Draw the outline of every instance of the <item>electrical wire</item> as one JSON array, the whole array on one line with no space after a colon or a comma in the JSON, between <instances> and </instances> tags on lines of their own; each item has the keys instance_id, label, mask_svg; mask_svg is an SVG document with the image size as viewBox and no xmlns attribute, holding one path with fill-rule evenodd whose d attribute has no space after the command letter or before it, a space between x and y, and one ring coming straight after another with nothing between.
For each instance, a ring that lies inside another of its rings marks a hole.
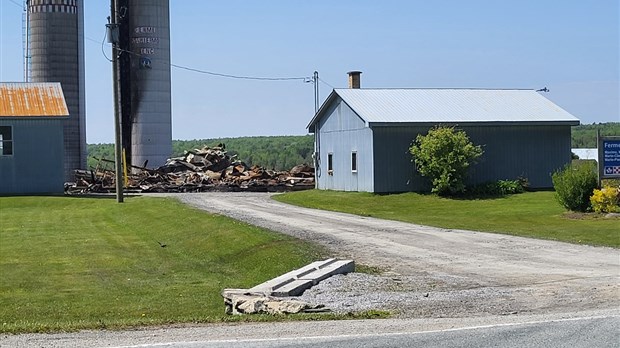
<instances>
[{"instance_id":1,"label":"electrical wire","mask_svg":"<svg viewBox=\"0 0 620 348\"><path fill-rule=\"evenodd\" d=\"M98 44L101 42L98 40L96 40L92 38L88 37L85 36L85 39L96 43ZM104 36L104 41L107 36L107 33L105 33Z\"/></svg>"},{"instance_id":2,"label":"electrical wire","mask_svg":"<svg viewBox=\"0 0 620 348\"><path fill-rule=\"evenodd\" d=\"M275 77L253 76L249 76L229 74L222 73L204 70L181 65L169 63L170 66L175 68L208 75L227 78L236 79L267 81L293 81L295 80L305 82L312 82L310 77ZM101 47L102 53L106 60L112 63L112 59L107 56L105 52L105 40L107 37L107 30L101 43ZM139 54L126 50L118 49L121 53L125 52L133 55L140 56ZM25 8L15 0L8 0L13 4L23 9ZM87 40L98 43L100 41L85 36ZM333 88L333 86L323 80L319 80Z\"/></svg>"},{"instance_id":3,"label":"electrical wire","mask_svg":"<svg viewBox=\"0 0 620 348\"><path fill-rule=\"evenodd\" d=\"M332 89L336 89L336 87L335 87L326 81L319 77L318 80L328 86L332 88Z\"/></svg>"},{"instance_id":4,"label":"electrical wire","mask_svg":"<svg viewBox=\"0 0 620 348\"><path fill-rule=\"evenodd\" d=\"M295 80L305 82L303 83L313 82L312 78L306 76L302 77L275 77L253 76L249 76L228 74L204 70L181 65L175 64L170 62L169 65L176 68L198 73L227 78L238 79L250 80L267 81L291 81ZM104 34L104 37L101 43L102 54L108 61L112 62L112 59L108 58L104 51L105 40L107 36L107 29ZM131 51L122 49L116 48L120 53L127 53L136 56L141 57L141 55ZM88 37L84 37L87 39L94 42L99 42L94 39ZM330 86L332 86L325 82L323 82Z\"/></svg>"},{"instance_id":5,"label":"electrical wire","mask_svg":"<svg viewBox=\"0 0 620 348\"><path fill-rule=\"evenodd\" d=\"M294 81L294 80L306 82L311 81L311 77L270 77L248 76L228 74L204 70L172 63L169 63L170 66L176 68L198 73L227 78L238 79L252 80L265 81ZM104 48L105 44L105 40L107 36L107 30L101 43L102 54L108 61L112 62L112 59L108 58L105 52ZM128 50L120 49L116 49L122 53L127 53L136 56L141 57L141 55L137 53ZM99 41L88 37L85 37L87 40L99 43Z\"/></svg>"},{"instance_id":6,"label":"electrical wire","mask_svg":"<svg viewBox=\"0 0 620 348\"><path fill-rule=\"evenodd\" d=\"M294 80L306 82L309 81L310 77L269 77L249 76L228 74L204 70L181 65L169 63L170 66L176 68L198 73L221 77L227 78L238 79L252 80L267 81L292 81ZM127 53L136 56L141 57L141 55L137 53L128 50L122 49L116 49L122 53ZM106 59L110 60L106 55ZM103 48L103 42L102 44L102 50Z\"/></svg>"},{"instance_id":7,"label":"electrical wire","mask_svg":"<svg viewBox=\"0 0 620 348\"><path fill-rule=\"evenodd\" d=\"M107 36L107 30L105 30L103 40L102 38L101 44L101 48L102 54L107 61L112 62L113 60L107 56L107 55L104 48L105 47L105 43ZM88 37L84 37L87 39L94 42L99 43L98 41Z\"/></svg>"},{"instance_id":8,"label":"electrical wire","mask_svg":"<svg viewBox=\"0 0 620 348\"><path fill-rule=\"evenodd\" d=\"M174 64L171 63L170 66L181 69L199 73L206 74L214 76L237 79L255 80L266 81L282 81L299 80L304 82L308 81L309 77L267 77L247 76L227 74L208 71Z\"/></svg>"}]
</instances>

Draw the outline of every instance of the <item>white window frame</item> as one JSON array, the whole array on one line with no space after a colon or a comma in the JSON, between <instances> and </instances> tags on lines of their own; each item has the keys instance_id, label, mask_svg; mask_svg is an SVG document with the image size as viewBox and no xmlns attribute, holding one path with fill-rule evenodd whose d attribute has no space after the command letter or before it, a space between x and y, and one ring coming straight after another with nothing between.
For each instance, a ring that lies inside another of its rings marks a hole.
<instances>
[{"instance_id":1,"label":"white window frame","mask_svg":"<svg viewBox=\"0 0 620 348\"><path fill-rule=\"evenodd\" d=\"M330 152L328 154L328 160L327 158L328 166L328 175L333 175L333 154L334 153Z\"/></svg>"},{"instance_id":2,"label":"white window frame","mask_svg":"<svg viewBox=\"0 0 620 348\"><path fill-rule=\"evenodd\" d=\"M357 151L352 151L351 154L351 169L352 173L357 173L358 171L358 164Z\"/></svg>"},{"instance_id":3,"label":"white window frame","mask_svg":"<svg viewBox=\"0 0 620 348\"><path fill-rule=\"evenodd\" d=\"M0 131L0 156L12 156L14 153L13 130L13 126L0 126L0 130L4 129L4 130L8 129L8 135L9 135L8 139L5 139L3 135L6 133L4 131Z\"/></svg>"}]
</instances>

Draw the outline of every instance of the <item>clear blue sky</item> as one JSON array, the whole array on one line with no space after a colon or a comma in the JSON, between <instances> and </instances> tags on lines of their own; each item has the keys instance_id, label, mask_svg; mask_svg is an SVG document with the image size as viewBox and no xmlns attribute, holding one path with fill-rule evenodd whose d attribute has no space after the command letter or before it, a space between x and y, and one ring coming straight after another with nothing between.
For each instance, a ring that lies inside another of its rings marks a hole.
<instances>
[{"instance_id":1,"label":"clear blue sky","mask_svg":"<svg viewBox=\"0 0 620 348\"><path fill-rule=\"evenodd\" d=\"M620 122L619 40L619 0L435 0L320 0L304 1L284 0L240 1L170 0L172 64L228 74L275 77L311 76L315 69L326 83L320 83L321 101L328 95L332 87L346 87L346 71L362 70L362 87L550 88L544 95L580 119L582 123ZM259 135L297 135L306 133L305 127L314 114L313 85L299 81L269 82L227 79L172 68L173 139L190 139ZM111 63L103 57L101 43L109 7L109 0L85 0L87 143L113 142ZM22 0L0 0L0 81L22 81Z\"/></svg>"}]
</instances>

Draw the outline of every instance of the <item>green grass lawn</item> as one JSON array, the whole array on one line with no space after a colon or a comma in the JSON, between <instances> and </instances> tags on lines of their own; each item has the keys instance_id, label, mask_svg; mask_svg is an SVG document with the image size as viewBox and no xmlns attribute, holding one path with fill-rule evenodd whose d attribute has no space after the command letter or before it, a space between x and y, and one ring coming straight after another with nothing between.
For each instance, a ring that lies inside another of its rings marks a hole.
<instances>
[{"instance_id":1,"label":"green grass lawn","mask_svg":"<svg viewBox=\"0 0 620 348\"><path fill-rule=\"evenodd\" d=\"M325 256L325 251L311 244L232 220L187 207L171 199L136 197L119 204L114 199L57 197L0 197L0 332L31 332L124 327L156 324L240 320L240 317L226 317L220 291L225 288L247 288ZM250 320L270 320L256 316ZM168 245L163 249L158 242Z\"/></svg>"},{"instance_id":2,"label":"green grass lawn","mask_svg":"<svg viewBox=\"0 0 620 348\"><path fill-rule=\"evenodd\" d=\"M283 194L274 197L277 201L313 208L344 212L361 215L453 229L462 229L509 234L530 237L603 246L620 247L620 218L605 218L599 215L567 214L555 199L553 192L532 192L491 199L452 199L429 195L410 193L387 195L378 195L367 193L310 190Z\"/></svg>"}]
</instances>

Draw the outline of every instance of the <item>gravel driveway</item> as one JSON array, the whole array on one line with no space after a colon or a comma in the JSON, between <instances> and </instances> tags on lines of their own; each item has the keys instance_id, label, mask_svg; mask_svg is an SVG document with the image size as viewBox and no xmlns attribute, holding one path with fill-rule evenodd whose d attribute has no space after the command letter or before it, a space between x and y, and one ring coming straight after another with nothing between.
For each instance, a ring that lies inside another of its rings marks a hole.
<instances>
[{"instance_id":1,"label":"gravel driveway","mask_svg":"<svg viewBox=\"0 0 620 348\"><path fill-rule=\"evenodd\" d=\"M289 337L327 335L415 332L469 327L500 326L512 323L543 322L550 320L577 320L581 317L603 318L618 317L620 305L620 254L618 249L583 246L493 234L433 228L423 226L289 206L272 200L270 194L249 193L172 194L181 201L196 207L325 245L338 257L355 259L356 263L379 267L384 270L379 276L357 273L329 278L306 292L301 298L311 302L321 303L338 312L356 311L369 309L388 310L398 314L395 319L366 321L304 322L225 324L152 328L124 331L85 331L73 333L8 335L0 336L0 347L117 347L121 346L148 347L158 343L162 346L172 346L174 342L205 342L209 340Z\"/></svg>"},{"instance_id":2,"label":"gravel driveway","mask_svg":"<svg viewBox=\"0 0 620 348\"><path fill-rule=\"evenodd\" d=\"M274 201L268 193L198 193L172 195L183 202L196 207L327 246L336 257L353 259L359 264L378 267L383 271L380 275L354 274L333 277L307 291L301 298L311 302L324 304L335 311L344 312L371 309L389 310L404 318L466 317L496 315L571 313L589 310L620 308L620 254L617 249L577 245L496 234L444 229L292 206Z\"/></svg>"}]
</instances>

